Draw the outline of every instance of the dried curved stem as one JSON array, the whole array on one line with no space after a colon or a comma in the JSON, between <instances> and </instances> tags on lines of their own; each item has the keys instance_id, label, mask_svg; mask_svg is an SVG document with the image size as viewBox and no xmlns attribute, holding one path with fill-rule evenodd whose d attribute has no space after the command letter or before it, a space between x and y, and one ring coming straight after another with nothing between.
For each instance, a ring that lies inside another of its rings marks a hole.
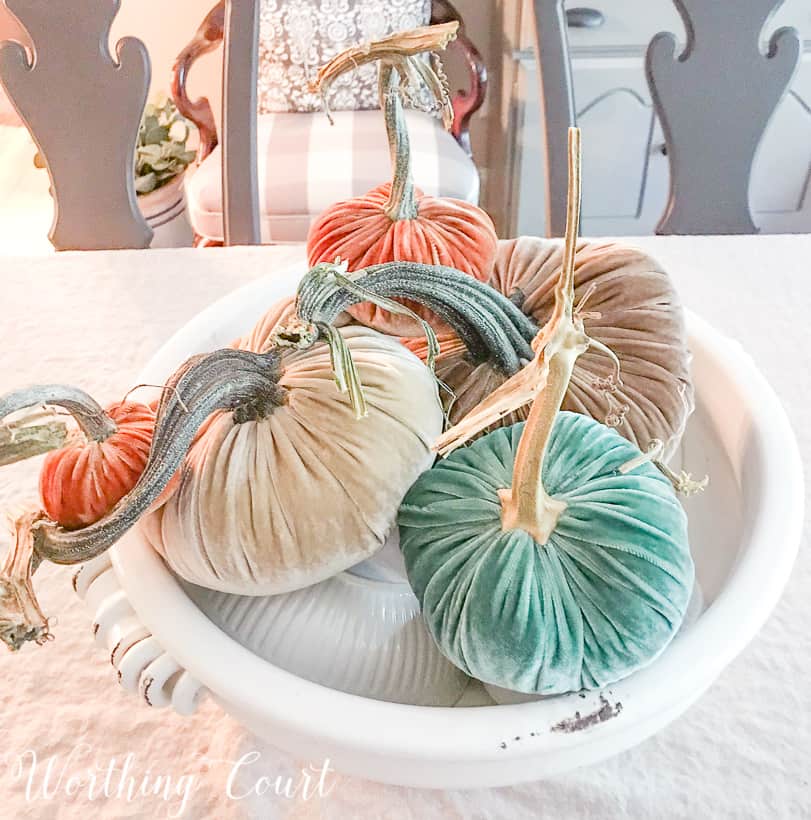
<instances>
[{"instance_id":1,"label":"dried curved stem","mask_svg":"<svg viewBox=\"0 0 811 820\"><path fill-rule=\"evenodd\" d=\"M311 91L325 95L333 81L346 72L367 64L379 61L400 68L401 78L413 77L415 72L433 89L437 88L433 79L424 73L413 58L419 55L444 50L452 40L456 38L459 27L458 21L451 21L446 23L418 28L405 32L398 32L370 43L351 47L340 53L320 68L315 81L311 85ZM446 104L452 118L452 109L449 100ZM436 94L438 100L444 95Z\"/></svg>"},{"instance_id":2,"label":"dried curved stem","mask_svg":"<svg viewBox=\"0 0 811 820\"><path fill-rule=\"evenodd\" d=\"M79 427L89 440L101 442L117 431L116 424L90 395L75 387L57 384L33 386L12 392L0 397L0 420L18 411L40 405L56 406L64 408L74 417Z\"/></svg>"},{"instance_id":3,"label":"dried curved stem","mask_svg":"<svg viewBox=\"0 0 811 820\"><path fill-rule=\"evenodd\" d=\"M426 307L452 327L475 361L491 361L496 368L506 373L513 373L521 367L521 360L530 360L533 355L530 343L537 331L535 324L512 302L494 289L453 268L408 262L393 262L369 267L346 275L337 265L323 264L314 267L301 282L297 294L297 318L305 327L333 323L339 314L351 306L368 300L358 293L340 284L343 277L359 288L379 297L409 299Z\"/></svg>"},{"instance_id":4,"label":"dried curved stem","mask_svg":"<svg viewBox=\"0 0 811 820\"><path fill-rule=\"evenodd\" d=\"M39 605L32 586L32 574L40 562L34 551L32 529L39 519L40 513L26 513L14 522L15 543L7 554L0 575L0 640L13 651L18 651L27 641L41 644L50 639L48 622Z\"/></svg>"},{"instance_id":5,"label":"dried curved stem","mask_svg":"<svg viewBox=\"0 0 811 820\"><path fill-rule=\"evenodd\" d=\"M62 420L44 418L42 413L29 418L22 419L11 424L0 424L0 467L40 455L64 446L68 439L68 429Z\"/></svg>"},{"instance_id":6,"label":"dried curved stem","mask_svg":"<svg viewBox=\"0 0 811 820\"><path fill-rule=\"evenodd\" d=\"M419 58L424 53L435 55L457 36L459 25L458 20L445 23L394 34L363 46L355 46L343 51L321 68L315 82L311 84L312 90L321 94L324 109L331 121L327 94L331 85L339 76L364 64L380 62L379 89L380 104L384 112L391 157L393 178L390 196L383 211L394 221L413 219L419 215L414 187L409 134L403 107L404 99L418 107L423 107L419 93L424 85L429 91L432 110L441 111L446 129L452 128L454 114L447 80L438 58L430 64Z\"/></svg>"},{"instance_id":7,"label":"dried curved stem","mask_svg":"<svg viewBox=\"0 0 811 820\"><path fill-rule=\"evenodd\" d=\"M543 423L551 425L566 393L574 364L577 358L593 341L585 334L581 312L575 309L574 296L575 261L580 209L580 130L570 129L569 162L570 184L567 219L567 228L561 272L554 287L554 303L551 316L532 342L531 346L534 353L532 360L523 370L519 370L481 402L463 419L436 440L433 449L444 456L468 442L485 429L533 400L539 405L542 395L548 398L565 384L555 411ZM564 356L571 361L561 371L560 356ZM552 358L559 357L553 373ZM529 417L541 413L533 407ZM608 351L603 344L597 343L601 350Z\"/></svg>"},{"instance_id":8,"label":"dried curved stem","mask_svg":"<svg viewBox=\"0 0 811 820\"><path fill-rule=\"evenodd\" d=\"M576 359L588 348L589 340L578 317L574 314L574 274L581 194L581 150L579 129L569 129L569 182L566 235L563 267L554 291L555 301L552 316L540 336L544 343L538 345L535 361L527 367L546 370L545 386L533 403L517 450L511 488L502 491L502 527L506 530L520 528L531 534L539 544L546 544L566 504L551 497L546 493L542 479L543 463L554 423L568 388Z\"/></svg>"}]
</instances>

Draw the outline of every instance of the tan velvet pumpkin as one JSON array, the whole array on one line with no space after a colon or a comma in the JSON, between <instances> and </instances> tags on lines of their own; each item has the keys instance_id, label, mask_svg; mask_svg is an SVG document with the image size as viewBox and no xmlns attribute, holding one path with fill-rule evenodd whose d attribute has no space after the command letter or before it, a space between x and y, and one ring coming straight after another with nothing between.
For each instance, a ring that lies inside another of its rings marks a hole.
<instances>
[{"instance_id":1,"label":"tan velvet pumpkin","mask_svg":"<svg viewBox=\"0 0 811 820\"><path fill-rule=\"evenodd\" d=\"M609 379L615 368L609 356L592 346L578 361L562 409L579 412L616 427L620 433L644 450L654 438L663 441L665 454L670 456L677 445L694 404L683 313L674 285L658 263L639 249L611 242L579 242L576 256L575 285L578 302L593 288L583 309L587 334L612 349L620 361L622 384L608 391L604 380ZM549 318L553 304L553 291L564 257L560 241L523 237L500 242L489 284L516 303L541 326ZM462 345L452 336L440 337L442 349L437 365L437 376L457 394L451 412L451 422L456 423L511 375L497 371L489 362L473 363ZM500 427L526 419L528 406L503 418ZM420 339L405 343L419 355L424 355L424 345Z\"/></svg>"},{"instance_id":2,"label":"tan velvet pumpkin","mask_svg":"<svg viewBox=\"0 0 811 820\"><path fill-rule=\"evenodd\" d=\"M320 341L308 349L284 354L279 384L285 395L264 417L238 419L234 412L216 412L200 431L183 464L176 492L162 508L141 520L141 529L175 572L195 584L230 593L263 595L287 592L321 581L373 554L384 542L405 493L418 476L434 462L430 447L442 426L442 412L434 379L422 362L394 339L367 328L354 326L340 329L362 380L369 414L358 420L347 397L336 388L328 346ZM259 353L267 349L277 321L290 316L290 299L275 306L242 342L242 347Z\"/></svg>"}]
</instances>

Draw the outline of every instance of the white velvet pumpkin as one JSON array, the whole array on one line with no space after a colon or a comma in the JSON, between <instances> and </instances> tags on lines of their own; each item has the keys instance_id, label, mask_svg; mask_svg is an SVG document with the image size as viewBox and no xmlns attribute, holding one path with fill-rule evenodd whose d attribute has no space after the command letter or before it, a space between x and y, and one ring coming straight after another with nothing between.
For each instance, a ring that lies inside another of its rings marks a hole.
<instances>
[{"instance_id":1,"label":"white velvet pumpkin","mask_svg":"<svg viewBox=\"0 0 811 820\"><path fill-rule=\"evenodd\" d=\"M362 327L341 328L362 381L368 405L368 417L357 420L347 398L335 385L328 346L320 342L307 350L285 353L279 384L288 391L284 403L262 419L236 423L232 412L216 412L201 430L183 464L177 490L164 506L141 521L142 531L176 573L195 584L234 594L265 595L292 591L323 580L375 553L384 543L406 491L434 459L429 447L442 428L442 413L434 379L423 363L394 339ZM279 304L240 343L245 349L264 351L278 319L290 314L287 305Z\"/></svg>"}]
</instances>

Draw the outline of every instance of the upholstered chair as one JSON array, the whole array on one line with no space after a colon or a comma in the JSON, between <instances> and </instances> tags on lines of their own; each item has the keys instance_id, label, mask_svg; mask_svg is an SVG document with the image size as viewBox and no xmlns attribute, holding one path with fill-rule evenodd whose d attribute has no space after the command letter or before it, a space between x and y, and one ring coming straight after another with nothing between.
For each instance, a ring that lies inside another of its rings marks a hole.
<instances>
[{"instance_id":1,"label":"upholstered chair","mask_svg":"<svg viewBox=\"0 0 811 820\"><path fill-rule=\"evenodd\" d=\"M335 123L331 125L321 109L321 100L307 88L321 65L346 47L430 22L463 21L447 0L302 0L263 0L260 13L257 139L261 236L263 242L303 241L314 218L333 202L363 193L390 178L389 152L383 119L378 109L376 67L365 66L334 86L329 100ZM432 114L412 109L407 114L414 156L415 183L427 194L450 196L476 203L479 195L479 177L470 152L469 121L484 101L487 77L480 54L460 26L460 35L450 48L458 51L469 74L468 90L458 92L453 99L456 119L450 134ZM201 139L196 168L187 181L188 207L197 245L220 245L223 240L222 160L214 115L207 99L191 100L186 93L186 79L196 58L216 48L223 40L224 2L220 2L206 17L192 41L177 58L173 79L173 95L179 110L197 125Z\"/></svg>"}]
</instances>

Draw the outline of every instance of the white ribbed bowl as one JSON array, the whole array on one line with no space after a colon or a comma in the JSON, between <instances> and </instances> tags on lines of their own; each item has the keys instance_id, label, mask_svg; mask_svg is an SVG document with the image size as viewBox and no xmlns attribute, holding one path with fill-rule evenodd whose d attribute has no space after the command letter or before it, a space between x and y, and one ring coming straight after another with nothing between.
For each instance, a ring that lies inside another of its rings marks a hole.
<instances>
[{"instance_id":1,"label":"white ribbed bowl","mask_svg":"<svg viewBox=\"0 0 811 820\"><path fill-rule=\"evenodd\" d=\"M380 556L322 582L291 593L264 597L238 596L199 587L180 579L185 593L214 624L260 658L305 679L347 693L393 702L427 706L453 706L460 700L470 678L447 660L439 651L420 614L419 604L403 572L391 571L384 563L391 553L399 554L399 539L391 536Z\"/></svg>"},{"instance_id":2,"label":"white ribbed bowl","mask_svg":"<svg viewBox=\"0 0 811 820\"><path fill-rule=\"evenodd\" d=\"M440 707L411 706L356 696L308 681L266 661L225 633L202 612L156 554L133 531L112 550L112 570L104 557L81 574L78 586L94 610L100 639L110 647L123 682L154 703L171 704L181 712L193 709L200 690L208 690L222 707L258 734L302 759L328 759L340 771L395 784L448 788L504 785L533 780L605 758L642 741L679 715L708 688L720 672L750 641L777 602L793 564L801 533L803 498L801 463L793 434L776 396L742 348L691 314L688 323L698 404L683 444L682 458L695 475L711 475L710 489L687 502L692 550L706 607L692 626L680 634L653 665L604 690L507 705ZM304 268L282 270L227 297L199 315L168 342L141 375L144 382L159 383L188 355L226 343L247 329L274 300L293 291Z\"/></svg>"}]
</instances>

